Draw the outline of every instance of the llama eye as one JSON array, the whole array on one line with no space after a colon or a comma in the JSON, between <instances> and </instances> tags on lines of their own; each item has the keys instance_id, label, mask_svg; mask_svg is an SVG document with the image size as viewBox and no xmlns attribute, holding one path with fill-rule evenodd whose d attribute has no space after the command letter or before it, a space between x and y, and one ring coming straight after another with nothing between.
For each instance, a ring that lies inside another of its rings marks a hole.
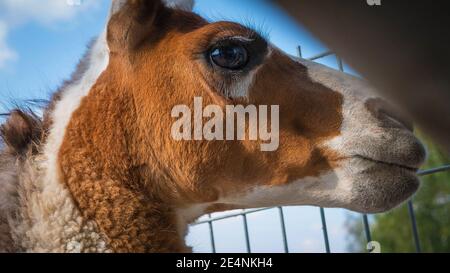
<instances>
[{"instance_id":1,"label":"llama eye","mask_svg":"<svg viewBox=\"0 0 450 273\"><path fill-rule=\"evenodd\" d=\"M213 63L219 67L231 70L238 70L243 68L247 65L248 61L248 54L247 50L244 46L235 44L233 45L227 45L217 46L213 48L210 52L210 57Z\"/></svg>"}]
</instances>

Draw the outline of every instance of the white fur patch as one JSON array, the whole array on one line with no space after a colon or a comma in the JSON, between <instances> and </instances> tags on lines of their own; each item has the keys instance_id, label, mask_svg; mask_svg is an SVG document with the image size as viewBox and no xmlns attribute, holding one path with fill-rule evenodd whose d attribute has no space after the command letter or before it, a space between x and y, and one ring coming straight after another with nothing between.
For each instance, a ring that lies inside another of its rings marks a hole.
<instances>
[{"instance_id":1,"label":"white fur patch","mask_svg":"<svg viewBox=\"0 0 450 273\"><path fill-rule=\"evenodd\" d=\"M349 200L351 192L351 185L348 179L345 178L345 171L341 170L335 170L323 174L317 177L308 177L294 181L286 185L278 186L261 186L253 188L252 190L238 195L221 198L218 203L234 205L244 208L254 208L278 206L313 205L331 207L336 206Z\"/></svg>"},{"instance_id":2,"label":"white fur patch","mask_svg":"<svg viewBox=\"0 0 450 273\"><path fill-rule=\"evenodd\" d=\"M41 185L36 185L40 191L34 194L28 192L27 190L23 193L25 200L21 200L27 203L29 216L36 220L27 233L28 241L35 242L28 246L28 249L35 251L58 251L76 252L83 251L85 248L75 235L71 236L72 242L67 242L63 250L56 240L59 238L68 238L70 234L80 233L82 228L91 225L88 229L92 234L93 237L101 237L94 232L94 223L82 225L82 220L77 208L73 201L70 193L60 179L60 171L58 161L58 154L64 138L66 129L74 111L78 108L82 100L89 92L101 74L106 68L109 62L109 51L106 39L106 29L99 37L93 46L88 57L88 68L83 75L80 80L66 87L62 94L61 100L56 103L52 116L53 124L50 130L47 142L44 147L44 155L45 161L39 164L43 170L43 174L29 179L31 181L36 180L36 184L40 181ZM65 228L61 226L61 221L68 221L72 219L74 230L69 229L71 225L67 224ZM48 218L48 213L54 208L55 219ZM99 250L105 249L105 246L98 246Z\"/></svg>"},{"instance_id":3,"label":"white fur patch","mask_svg":"<svg viewBox=\"0 0 450 273\"><path fill-rule=\"evenodd\" d=\"M9 219L9 223L15 244L19 249L18 251L45 253L52 252L73 252L77 253L82 252L110 252L106 240L98 231L98 227L94 221L85 221L82 216L77 207L72 200L70 192L61 184L56 181L46 180L45 171L47 160L43 157L35 157L27 160L20 168L19 184L17 190L19 197L20 208L14 216Z\"/></svg>"},{"instance_id":4,"label":"white fur patch","mask_svg":"<svg viewBox=\"0 0 450 273\"><path fill-rule=\"evenodd\" d=\"M328 147L341 152L345 151L350 152L347 147L342 146L352 139L361 139L368 135L372 135L377 131L378 125L377 121L367 110L364 104L368 99L376 97L374 89L366 82L362 79L328 67L311 61L292 57L296 61L307 67L308 71L308 75L310 79L336 92L339 92L343 97L344 102L342 106L343 114L343 122L341 126L340 135L324 144Z\"/></svg>"},{"instance_id":5,"label":"white fur patch","mask_svg":"<svg viewBox=\"0 0 450 273\"><path fill-rule=\"evenodd\" d=\"M362 79L310 61L296 58L295 60L301 63L307 67L310 79L336 92L339 92L343 97L342 113L343 119L340 131L340 135L322 144L326 147L339 152L341 156L349 157L360 155L380 161L385 161L392 162L397 158L401 162L401 156L404 152L400 151L404 146L401 141L405 140L405 142L413 136L405 130L388 130L389 126L383 127L380 120L375 117L366 107L365 102L371 99L378 97L375 89ZM390 149L384 149L381 147L390 147Z\"/></svg>"},{"instance_id":6,"label":"white fur patch","mask_svg":"<svg viewBox=\"0 0 450 273\"><path fill-rule=\"evenodd\" d=\"M249 93L254 83L254 80L260 69L265 65L263 63L248 73L244 78L240 78L236 79L236 82L227 87L224 95L231 98L249 98ZM269 47L266 59L270 58L273 52L271 47ZM238 40L251 41L250 39L243 37L233 37Z\"/></svg>"},{"instance_id":7,"label":"white fur patch","mask_svg":"<svg viewBox=\"0 0 450 273\"><path fill-rule=\"evenodd\" d=\"M12 156L8 156L5 160L5 162L0 162L0 167L4 167L4 169L0 169L0 214L3 212L9 212L13 210L17 206L15 197L17 192L17 186L18 182L17 173L16 159Z\"/></svg>"},{"instance_id":8,"label":"white fur patch","mask_svg":"<svg viewBox=\"0 0 450 273\"><path fill-rule=\"evenodd\" d=\"M249 94L249 92L253 84L254 80L254 78L260 68L261 67L259 67L249 72L244 78L240 78L235 81L231 86L227 87L225 91L225 97L234 98L248 98Z\"/></svg>"},{"instance_id":9,"label":"white fur patch","mask_svg":"<svg viewBox=\"0 0 450 273\"><path fill-rule=\"evenodd\" d=\"M11 227L8 220L9 220L11 216L16 214L18 205L17 190L18 186L17 167L17 162L15 156L4 153L3 155L1 150L0 153L0 253L11 252L16 251L11 234ZM0 149L2 148L0 142Z\"/></svg>"},{"instance_id":10,"label":"white fur patch","mask_svg":"<svg viewBox=\"0 0 450 273\"><path fill-rule=\"evenodd\" d=\"M64 137L66 128L72 116L72 114L79 106L81 101L89 92L102 72L106 69L109 61L109 51L106 40L106 30L97 40L94 45L89 56L89 67L80 80L67 87L63 92L61 100L57 103L53 112L52 113L53 125L50 131L47 142L44 148L44 153L48 161L46 173L47 173L47 179L49 182L49 187L55 186L60 183L58 175L59 171L58 166L58 153Z\"/></svg>"},{"instance_id":11,"label":"white fur patch","mask_svg":"<svg viewBox=\"0 0 450 273\"><path fill-rule=\"evenodd\" d=\"M186 229L186 225L205 214L207 208L215 204L225 204L247 209L280 206L291 206L312 205L328 207L341 207L350 203L352 195L352 179L348 176L349 172L344 168L340 168L323 174L317 177L308 177L280 186L258 186L248 190L244 190L240 193L222 197L214 203L195 204L187 208L178 211L180 230L180 234L183 235Z\"/></svg>"}]
</instances>

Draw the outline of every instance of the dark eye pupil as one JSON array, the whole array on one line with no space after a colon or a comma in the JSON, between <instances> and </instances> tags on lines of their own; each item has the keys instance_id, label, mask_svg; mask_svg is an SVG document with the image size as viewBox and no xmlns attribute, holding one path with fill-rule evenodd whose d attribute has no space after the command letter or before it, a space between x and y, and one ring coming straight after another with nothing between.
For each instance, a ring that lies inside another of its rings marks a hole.
<instances>
[{"instance_id":1,"label":"dark eye pupil","mask_svg":"<svg viewBox=\"0 0 450 273\"><path fill-rule=\"evenodd\" d=\"M216 65L227 69L236 70L241 69L247 64L248 60L248 55L247 51L243 46L235 45L229 46L223 46L217 47L212 50L210 54L212 60Z\"/></svg>"}]
</instances>

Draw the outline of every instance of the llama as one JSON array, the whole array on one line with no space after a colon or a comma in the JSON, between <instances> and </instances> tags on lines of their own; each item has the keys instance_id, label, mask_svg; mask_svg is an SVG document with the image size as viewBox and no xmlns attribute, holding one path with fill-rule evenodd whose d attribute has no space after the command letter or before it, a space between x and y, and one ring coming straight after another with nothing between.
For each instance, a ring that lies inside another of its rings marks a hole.
<instances>
[{"instance_id":1,"label":"llama","mask_svg":"<svg viewBox=\"0 0 450 273\"><path fill-rule=\"evenodd\" d=\"M93 42L72 78L56 92L41 118L20 110L13 110L1 128L4 146L0 156L0 251L9 252L191 252L184 240L188 225L204 214L226 210L275 206L306 205L343 208L366 213L382 212L393 208L411 196L420 185L416 173L425 158L424 148L412 132L410 123L386 102L374 95L373 89L362 80L309 61L286 55L254 30L232 22L210 23L192 12L193 1L129 0L115 0L104 32ZM171 138L172 108L177 105L192 105L193 97L201 97L205 104L215 104L224 108L228 105L278 105L280 113L279 128L279 148L273 151L260 151L260 140L216 141L197 140L181 141Z\"/></svg>"}]
</instances>

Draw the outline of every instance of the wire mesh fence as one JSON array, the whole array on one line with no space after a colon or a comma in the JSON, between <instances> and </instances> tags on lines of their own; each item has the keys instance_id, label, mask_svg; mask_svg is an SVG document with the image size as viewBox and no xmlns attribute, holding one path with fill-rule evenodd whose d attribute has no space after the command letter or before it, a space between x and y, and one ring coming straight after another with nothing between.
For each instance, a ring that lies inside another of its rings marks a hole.
<instances>
[{"instance_id":1,"label":"wire mesh fence","mask_svg":"<svg viewBox=\"0 0 450 273\"><path fill-rule=\"evenodd\" d=\"M192 225L196 226L203 225L208 225L211 248L212 253L216 253L216 235L214 229L214 223L232 218L241 217L242 219L245 241L246 253L252 253L252 248L250 240L249 223L248 216L257 213L274 209L275 208L261 208L259 209L245 210L240 212L214 217L210 215L205 219L198 221ZM415 251L418 253L422 252L417 222L416 220L413 203L413 198L407 202L407 205L412 233L412 239L414 243ZM326 253L331 253L330 243L329 239L327 223L326 212L326 208L318 208L318 212L320 215L323 237L324 248ZM285 221L284 208L282 207L277 207L279 218L279 222L281 229L283 245L283 249L285 253L289 253L289 247ZM328 51L308 58L310 60L315 61L330 56L336 56L337 66L340 71L345 72L343 60L330 51ZM363 213L362 218L365 239L367 240L368 246L373 247L372 243L373 241L369 221L369 216ZM450 164L432 169L424 170L418 172L418 176L425 176L432 175L437 173L450 171ZM298 56L303 57L300 45L298 48Z\"/></svg>"}]
</instances>

